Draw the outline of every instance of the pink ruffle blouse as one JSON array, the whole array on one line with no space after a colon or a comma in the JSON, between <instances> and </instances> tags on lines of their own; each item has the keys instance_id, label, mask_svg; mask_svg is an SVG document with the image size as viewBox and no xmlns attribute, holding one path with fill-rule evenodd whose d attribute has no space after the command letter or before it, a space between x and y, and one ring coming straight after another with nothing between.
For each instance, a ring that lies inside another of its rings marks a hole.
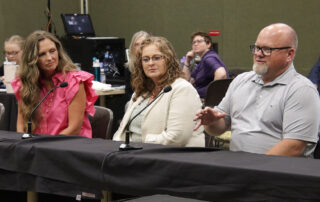
<instances>
[{"instance_id":1,"label":"pink ruffle blouse","mask_svg":"<svg viewBox=\"0 0 320 202\"><path fill-rule=\"evenodd\" d=\"M68 82L68 86L64 88L58 88L53 91L44 101L40 106L41 114L42 116L38 125L34 132L36 134L44 134L57 135L68 126L68 107L72 101L74 97L79 90L80 82L83 82L86 94L86 105L83 122L79 136L83 136L85 137L92 138L92 131L88 116L89 115L93 116L95 112L94 104L98 97L98 96L92 88L93 75L87 72L83 71L78 71L74 72L67 72L66 74L58 73L53 76L52 79L54 83L54 86L58 86L62 82ZM21 99L20 94L21 83L20 78L16 77L11 83L15 94L18 101L22 100ZM40 96L42 99L49 90L42 87Z\"/></svg>"}]
</instances>

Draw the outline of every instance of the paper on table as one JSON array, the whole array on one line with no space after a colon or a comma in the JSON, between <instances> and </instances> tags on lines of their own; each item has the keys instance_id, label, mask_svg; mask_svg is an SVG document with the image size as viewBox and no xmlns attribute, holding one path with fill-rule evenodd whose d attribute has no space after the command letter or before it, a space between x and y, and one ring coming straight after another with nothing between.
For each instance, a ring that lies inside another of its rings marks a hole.
<instances>
[{"instance_id":1,"label":"paper on table","mask_svg":"<svg viewBox=\"0 0 320 202\"><path fill-rule=\"evenodd\" d=\"M108 91L113 90L111 84L107 84L95 81L92 81L93 84L92 87L94 90L104 91Z\"/></svg>"}]
</instances>

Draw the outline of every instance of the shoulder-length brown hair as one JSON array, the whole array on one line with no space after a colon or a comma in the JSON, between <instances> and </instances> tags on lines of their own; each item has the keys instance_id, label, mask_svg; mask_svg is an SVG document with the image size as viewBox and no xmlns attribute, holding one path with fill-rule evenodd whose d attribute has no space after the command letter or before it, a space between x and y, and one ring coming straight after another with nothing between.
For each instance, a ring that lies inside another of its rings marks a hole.
<instances>
[{"instance_id":1,"label":"shoulder-length brown hair","mask_svg":"<svg viewBox=\"0 0 320 202\"><path fill-rule=\"evenodd\" d=\"M167 69L165 74L160 79L158 87L163 88L168 85L170 85L178 78L184 75L181 69L173 47L169 41L165 37L161 37L152 36L145 39L142 43L136 55L133 72L132 73L132 77L131 84L134 90L135 94L133 98L134 102L139 96L148 97L150 95L155 86L154 82L149 78L145 75L142 64L142 52L144 48L150 45L155 45L163 55L165 60L165 64Z\"/></svg>"},{"instance_id":2,"label":"shoulder-length brown hair","mask_svg":"<svg viewBox=\"0 0 320 202\"><path fill-rule=\"evenodd\" d=\"M77 69L67 54L64 50L59 40L52 34L44 31L39 30L35 31L28 36L25 42L21 59L19 71L19 75L22 85L20 92L22 104L21 112L23 117L25 130L27 126L26 123L27 123L33 108L36 106L40 99L41 86L39 80L40 76L40 72L39 68L37 64L39 57L39 42L45 40L43 39L48 39L55 43L58 52L59 62L55 72L60 72L64 73L68 71L76 71ZM32 116L32 121L33 129L36 128L38 120L41 114L37 113Z\"/></svg>"}]
</instances>

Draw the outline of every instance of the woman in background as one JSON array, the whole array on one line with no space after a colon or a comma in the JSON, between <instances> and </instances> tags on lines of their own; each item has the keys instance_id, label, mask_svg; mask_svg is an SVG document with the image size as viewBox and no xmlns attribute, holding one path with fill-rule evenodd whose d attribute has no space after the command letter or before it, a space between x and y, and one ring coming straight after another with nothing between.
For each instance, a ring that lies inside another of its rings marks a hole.
<instances>
[{"instance_id":1,"label":"woman in background","mask_svg":"<svg viewBox=\"0 0 320 202\"><path fill-rule=\"evenodd\" d=\"M19 64L21 59L22 51L25 40L21 36L17 35L12 35L11 37L5 40L4 45L4 49L5 61L12 62ZM3 83L4 79L4 67L2 64L0 67L0 81L1 79L0 85L3 87L5 87Z\"/></svg>"},{"instance_id":2,"label":"woman in background","mask_svg":"<svg viewBox=\"0 0 320 202\"><path fill-rule=\"evenodd\" d=\"M162 37L149 37L143 41L140 48L137 53L132 73L132 84L134 91L133 95L123 119L113 139L118 141L125 140L126 124L146 106L150 104L143 112L132 121L128 129L132 135L131 137L132 141L167 145L186 146L204 146L204 139L203 128L193 131L193 126L195 126L193 119L194 114L201 108L201 102L199 96L193 86L183 78L183 73L181 69L174 50L169 41ZM169 85L173 88L168 92L162 93L164 88Z\"/></svg>"},{"instance_id":3,"label":"woman in background","mask_svg":"<svg viewBox=\"0 0 320 202\"><path fill-rule=\"evenodd\" d=\"M18 77L14 79L11 83L18 101L18 109L17 132L27 132L27 123L30 118L32 122L32 132L36 134L47 134L54 135L58 134L83 136L91 138L92 134L91 126L88 118L88 114L93 115L95 112L94 104L98 96L91 87L92 85L93 75L83 71L78 71L76 66L72 62L65 52L60 42L57 38L50 33L43 31L36 31L29 35L26 40L22 56ZM60 85L63 82L67 82L68 86L64 88L57 88L52 92L49 95L35 112L31 114L34 108L47 93L54 88Z\"/></svg>"},{"instance_id":4,"label":"woman in background","mask_svg":"<svg viewBox=\"0 0 320 202\"><path fill-rule=\"evenodd\" d=\"M137 31L132 37L131 42L129 47L128 60L128 68L125 69L125 82L126 90L125 88L126 94L126 100L130 100L131 96L132 96L133 92L131 85L131 73L134 67L134 63L137 51L138 51L143 40L152 35L145 31Z\"/></svg>"}]
</instances>

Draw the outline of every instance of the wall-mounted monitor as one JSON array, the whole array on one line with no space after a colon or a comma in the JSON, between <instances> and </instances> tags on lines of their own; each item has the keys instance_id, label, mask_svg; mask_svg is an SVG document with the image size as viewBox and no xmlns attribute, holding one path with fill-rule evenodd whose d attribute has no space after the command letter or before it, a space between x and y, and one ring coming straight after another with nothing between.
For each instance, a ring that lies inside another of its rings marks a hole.
<instances>
[{"instance_id":1,"label":"wall-mounted monitor","mask_svg":"<svg viewBox=\"0 0 320 202\"><path fill-rule=\"evenodd\" d=\"M81 36L79 37L95 36L95 33L90 16L89 14L61 14L61 15L65 30L68 36Z\"/></svg>"}]
</instances>

